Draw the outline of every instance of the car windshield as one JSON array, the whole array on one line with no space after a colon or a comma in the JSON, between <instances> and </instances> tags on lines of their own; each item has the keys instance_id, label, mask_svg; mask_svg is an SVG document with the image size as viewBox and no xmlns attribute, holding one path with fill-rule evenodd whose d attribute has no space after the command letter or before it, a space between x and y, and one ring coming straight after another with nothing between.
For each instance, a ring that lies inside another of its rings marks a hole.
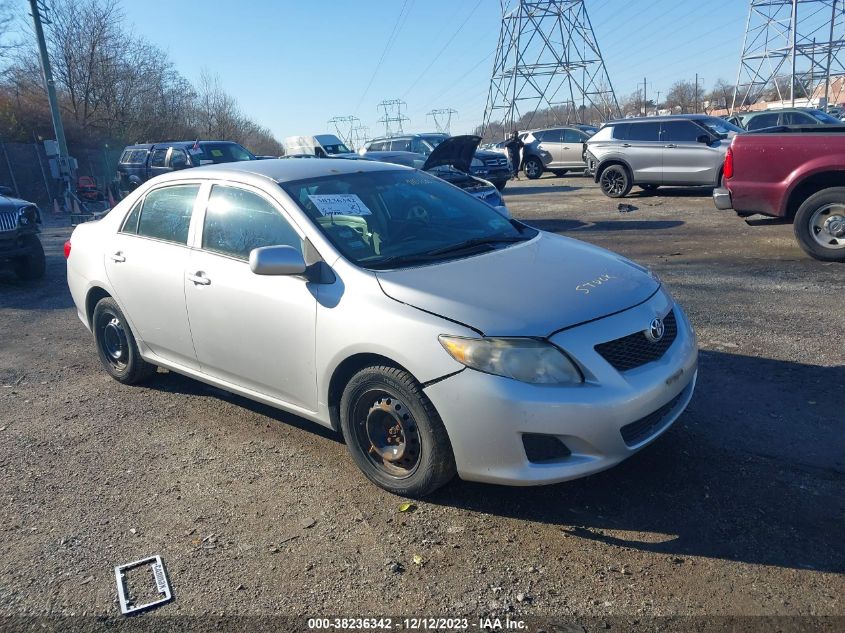
<instances>
[{"instance_id":1,"label":"car windshield","mask_svg":"<svg viewBox=\"0 0 845 633\"><path fill-rule=\"evenodd\" d=\"M810 110L809 113L815 118L823 123L828 124L842 124L841 120L838 119L820 110Z\"/></svg>"},{"instance_id":2,"label":"car windshield","mask_svg":"<svg viewBox=\"0 0 845 633\"><path fill-rule=\"evenodd\" d=\"M193 160L197 161L199 165L210 164L225 163L252 160L256 160L254 155L237 143L213 143L201 142L197 145L188 147L188 152L191 156Z\"/></svg>"},{"instance_id":3,"label":"car windshield","mask_svg":"<svg viewBox=\"0 0 845 633\"><path fill-rule=\"evenodd\" d=\"M436 262L470 255L534 237L538 231L507 219L483 202L440 179L422 172L402 169L394 171L372 171L320 177L284 183L280 185L341 254L355 264L372 269L388 269Z\"/></svg>"},{"instance_id":4,"label":"car windshield","mask_svg":"<svg viewBox=\"0 0 845 633\"><path fill-rule=\"evenodd\" d=\"M342 143L337 144L322 145L326 153L330 155L335 155L345 153L351 153L350 149Z\"/></svg>"},{"instance_id":5,"label":"car windshield","mask_svg":"<svg viewBox=\"0 0 845 633\"><path fill-rule=\"evenodd\" d=\"M433 135L431 136L422 136L421 138L432 150L442 143L446 138L445 136Z\"/></svg>"},{"instance_id":6,"label":"car windshield","mask_svg":"<svg viewBox=\"0 0 845 633\"><path fill-rule=\"evenodd\" d=\"M710 132L722 138L726 138L731 133L740 133L744 131L743 129L723 119L715 117L706 117L708 118L699 119L698 123L704 126Z\"/></svg>"}]
</instances>

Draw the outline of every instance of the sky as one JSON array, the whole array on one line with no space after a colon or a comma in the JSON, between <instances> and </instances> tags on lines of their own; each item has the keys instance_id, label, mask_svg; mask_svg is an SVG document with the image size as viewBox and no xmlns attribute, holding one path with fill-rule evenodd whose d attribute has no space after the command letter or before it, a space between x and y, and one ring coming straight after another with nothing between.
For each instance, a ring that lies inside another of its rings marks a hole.
<instances>
[{"instance_id":1,"label":"sky","mask_svg":"<svg viewBox=\"0 0 845 633\"><path fill-rule=\"evenodd\" d=\"M384 132L377 103L388 98L407 102L405 131L431 131L436 126L426 114L433 109L453 108L452 133L469 133L482 121L501 21L499 0L240 0L144 0L140 2L125 0L123 5L128 27L166 51L180 72L194 82L204 70L218 74L225 89L236 96L243 111L282 140L286 137L333 131L327 121L333 117L355 115L374 137ZM707 91L721 78L735 82L748 8L748 0L586 0L586 6L617 97L631 95L647 78L649 98L664 94L679 79L694 81L696 72Z\"/></svg>"}]
</instances>

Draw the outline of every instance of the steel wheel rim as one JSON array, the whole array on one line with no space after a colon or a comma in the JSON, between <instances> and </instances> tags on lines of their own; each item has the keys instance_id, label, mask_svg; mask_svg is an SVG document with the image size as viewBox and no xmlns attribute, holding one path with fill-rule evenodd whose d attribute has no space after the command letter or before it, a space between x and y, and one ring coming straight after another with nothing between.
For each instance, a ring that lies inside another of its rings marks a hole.
<instances>
[{"instance_id":1,"label":"steel wheel rim","mask_svg":"<svg viewBox=\"0 0 845 633\"><path fill-rule=\"evenodd\" d=\"M827 249L835 250L845 248L845 204L833 203L824 206L815 211L809 221L810 233L817 244Z\"/></svg>"},{"instance_id":2,"label":"steel wheel rim","mask_svg":"<svg viewBox=\"0 0 845 633\"><path fill-rule=\"evenodd\" d=\"M100 345L105 357L110 364L116 368L121 369L126 366L126 359L128 352L128 341L124 327L119 318L112 314L107 314L104 318L105 323L102 326L101 341Z\"/></svg>"},{"instance_id":3,"label":"steel wheel rim","mask_svg":"<svg viewBox=\"0 0 845 633\"><path fill-rule=\"evenodd\" d=\"M602 175L601 181L603 190L607 193L614 194L619 194L623 191L624 185L624 179L622 174L616 170L606 170Z\"/></svg>"},{"instance_id":4,"label":"steel wheel rim","mask_svg":"<svg viewBox=\"0 0 845 633\"><path fill-rule=\"evenodd\" d=\"M535 160L531 160L526 163L525 168L526 174L530 177L536 176L539 171L537 164Z\"/></svg>"},{"instance_id":5,"label":"steel wheel rim","mask_svg":"<svg viewBox=\"0 0 845 633\"><path fill-rule=\"evenodd\" d=\"M404 401L383 390L371 390L361 395L356 402L353 409L355 432L354 440L367 459L378 471L395 479L404 479L414 474L419 466L421 453L421 439L417 423Z\"/></svg>"}]
</instances>

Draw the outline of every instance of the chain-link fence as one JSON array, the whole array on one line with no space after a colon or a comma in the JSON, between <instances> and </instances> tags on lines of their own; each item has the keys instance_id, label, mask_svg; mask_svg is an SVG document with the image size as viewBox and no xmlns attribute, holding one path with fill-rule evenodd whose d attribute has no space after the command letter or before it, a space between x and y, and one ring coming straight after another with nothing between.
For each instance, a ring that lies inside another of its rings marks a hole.
<instances>
[{"instance_id":1,"label":"chain-link fence","mask_svg":"<svg viewBox=\"0 0 845 633\"><path fill-rule=\"evenodd\" d=\"M51 174L50 163L42 143L0 143L0 184L10 187L18 197L34 202L44 211L52 210L53 200L61 197L60 184ZM77 176L92 176L96 181L99 188L107 198L107 188L115 176L119 157L123 148L104 147L95 149L70 146L69 153L77 160L78 166Z\"/></svg>"}]
</instances>

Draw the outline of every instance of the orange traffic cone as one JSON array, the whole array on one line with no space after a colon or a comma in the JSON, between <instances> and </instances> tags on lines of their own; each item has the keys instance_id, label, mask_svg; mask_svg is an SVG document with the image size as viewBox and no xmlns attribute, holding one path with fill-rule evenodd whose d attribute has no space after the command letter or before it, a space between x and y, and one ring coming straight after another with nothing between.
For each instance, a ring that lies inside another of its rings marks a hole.
<instances>
[{"instance_id":1,"label":"orange traffic cone","mask_svg":"<svg viewBox=\"0 0 845 633\"><path fill-rule=\"evenodd\" d=\"M61 214L61 210L59 206L58 200L54 198L53 203L53 215L57 215Z\"/></svg>"}]
</instances>

